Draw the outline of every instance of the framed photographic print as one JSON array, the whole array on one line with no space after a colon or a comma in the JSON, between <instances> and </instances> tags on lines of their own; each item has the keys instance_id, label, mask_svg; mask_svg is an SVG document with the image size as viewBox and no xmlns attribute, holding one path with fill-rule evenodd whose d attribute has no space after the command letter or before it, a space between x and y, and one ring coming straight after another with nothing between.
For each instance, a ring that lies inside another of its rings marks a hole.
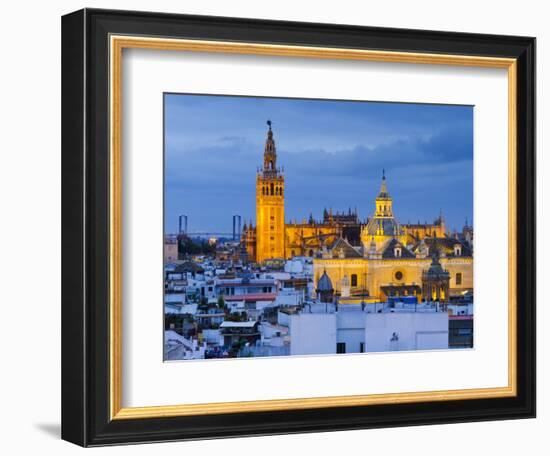
<instances>
[{"instance_id":1,"label":"framed photographic print","mask_svg":"<svg viewBox=\"0 0 550 456\"><path fill-rule=\"evenodd\" d=\"M535 38L87 9L62 17L63 272L62 301L62 438L82 446L535 417Z\"/></svg>"}]
</instances>

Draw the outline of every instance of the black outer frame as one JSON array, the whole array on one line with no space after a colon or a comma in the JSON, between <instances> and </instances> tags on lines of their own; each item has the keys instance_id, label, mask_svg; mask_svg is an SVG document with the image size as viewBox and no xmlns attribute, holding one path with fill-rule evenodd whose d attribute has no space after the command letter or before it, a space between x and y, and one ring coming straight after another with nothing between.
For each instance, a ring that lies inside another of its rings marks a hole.
<instances>
[{"instance_id":1,"label":"black outer frame","mask_svg":"<svg viewBox=\"0 0 550 456\"><path fill-rule=\"evenodd\" d=\"M487 35L214 17L90 9L84 9L62 17L62 438L81 446L93 446L130 443L372 428L535 417L535 38ZM517 96L517 221L517 295L518 299L517 350L518 395L513 398L484 399L266 412L239 413L216 415L110 421L109 414L109 59L108 38L110 34L118 34L263 43L517 58Z\"/></svg>"}]
</instances>

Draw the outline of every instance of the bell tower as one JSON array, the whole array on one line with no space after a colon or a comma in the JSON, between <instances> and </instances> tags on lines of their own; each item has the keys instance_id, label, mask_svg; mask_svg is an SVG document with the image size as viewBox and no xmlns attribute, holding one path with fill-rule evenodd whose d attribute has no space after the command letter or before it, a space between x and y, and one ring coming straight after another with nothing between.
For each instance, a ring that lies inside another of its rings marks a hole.
<instances>
[{"instance_id":1,"label":"bell tower","mask_svg":"<svg viewBox=\"0 0 550 456\"><path fill-rule=\"evenodd\" d=\"M264 150L263 168L257 173L256 184L256 259L258 263L270 258L285 258L284 239L285 228L284 209L284 176L282 172L277 166L277 156L275 142L273 138L272 123L268 119L267 124L269 128Z\"/></svg>"}]
</instances>

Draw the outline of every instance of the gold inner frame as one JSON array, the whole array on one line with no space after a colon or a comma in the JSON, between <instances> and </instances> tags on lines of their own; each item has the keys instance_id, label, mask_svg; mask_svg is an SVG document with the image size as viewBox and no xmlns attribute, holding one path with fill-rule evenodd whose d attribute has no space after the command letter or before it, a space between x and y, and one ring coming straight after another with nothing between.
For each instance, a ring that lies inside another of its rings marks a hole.
<instances>
[{"instance_id":1,"label":"gold inner frame","mask_svg":"<svg viewBox=\"0 0 550 456\"><path fill-rule=\"evenodd\" d=\"M516 272L517 259L516 244L516 215L517 143L516 139L517 117L517 59L474 56L399 52L231 42L124 36L111 35L110 41L110 284L110 419L151 418L247 412L306 409L365 405L510 397L517 396L517 338L516 329L517 307ZM121 403L122 391L122 340L121 336L122 322L122 179L121 111L122 81L121 75L122 51L126 48L153 49L153 50L265 55L325 59L351 60L479 67L507 69L508 75L508 238L508 385L504 387L416 392L286 399L162 406L132 407L123 408Z\"/></svg>"}]
</instances>

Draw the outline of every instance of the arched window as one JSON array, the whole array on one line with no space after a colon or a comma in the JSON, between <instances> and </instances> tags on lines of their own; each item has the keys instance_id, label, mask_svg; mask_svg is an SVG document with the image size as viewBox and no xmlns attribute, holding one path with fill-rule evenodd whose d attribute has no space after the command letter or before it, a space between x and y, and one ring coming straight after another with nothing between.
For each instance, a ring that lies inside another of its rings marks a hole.
<instances>
[{"instance_id":1,"label":"arched window","mask_svg":"<svg viewBox=\"0 0 550 456\"><path fill-rule=\"evenodd\" d=\"M265 195L265 187L262 187L262 195Z\"/></svg>"},{"instance_id":2,"label":"arched window","mask_svg":"<svg viewBox=\"0 0 550 456\"><path fill-rule=\"evenodd\" d=\"M309 257L313 257L314 252L313 251L311 248L309 251Z\"/></svg>"},{"instance_id":3,"label":"arched window","mask_svg":"<svg viewBox=\"0 0 550 456\"><path fill-rule=\"evenodd\" d=\"M283 196L283 187L281 187L280 190L280 195Z\"/></svg>"},{"instance_id":4,"label":"arched window","mask_svg":"<svg viewBox=\"0 0 550 456\"><path fill-rule=\"evenodd\" d=\"M351 286L353 287L357 287L357 274L351 274Z\"/></svg>"},{"instance_id":5,"label":"arched window","mask_svg":"<svg viewBox=\"0 0 550 456\"><path fill-rule=\"evenodd\" d=\"M274 185L272 182L270 185L270 195L272 195L273 197L274 193Z\"/></svg>"}]
</instances>

